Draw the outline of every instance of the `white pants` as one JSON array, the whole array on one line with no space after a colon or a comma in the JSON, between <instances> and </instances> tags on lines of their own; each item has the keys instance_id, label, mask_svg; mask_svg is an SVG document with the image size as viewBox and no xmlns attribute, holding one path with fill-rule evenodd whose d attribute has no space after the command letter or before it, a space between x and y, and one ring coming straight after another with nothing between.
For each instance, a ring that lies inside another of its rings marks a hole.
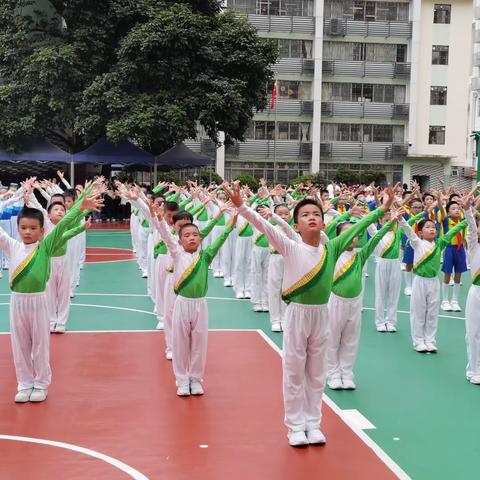
<instances>
[{"instance_id":1,"label":"white pants","mask_svg":"<svg viewBox=\"0 0 480 480\"><path fill-rule=\"evenodd\" d=\"M155 260L154 267L155 271L154 275L156 284L155 291L155 303L157 311L157 316L158 320L163 320L164 316L165 294L165 286L166 280L170 273L166 270L168 266L169 261L169 257L163 254L159 254Z\"/></svg>"},{"instance_id":2,"label":"white pants","mask_svg":"<svg viewBox=\"0 0 480 480\"><path fill-rule=\"evenodd\" d=\"M138 230L140 227L138 217L132 213L130 219L131 243L132 241L132 250L136 252L137 251L138 235Z\"/></svg>"},{"instance_id":3,"label":"white pants","mask_svg":"<svg viewBox=\"0 0 480 480\"><path fill-rule=\"evenodd\" d=\"M480 286L472 285L469 290L467 298L466 309L466 341L468 361L466 371L467 380L468 379L475 375L480 375Z\"/></svg>"},{"instance_id":4,"label":"white pants","mask_svg":"<svg viewBox=\"0 0 480 480\"><path fill-rule=\"evenodd\" d=\"M246 292L251 292L251 263L252 241L252 237L242 237L238 236L236 242L234 260L234 270L233 281L235 293L239 293L243 294Z\"/></svg>"},{"instance_id":5,"label":"white pants","mask_svg":"<svg viewBox=\"0 0 480 480\"><path fill-rule=\"evenodd\" d=\"M275 323L282 322L284 318L286 308L286 304L283 302L281 294L282 292L282 287L284 268L284 262L283 257L279 254L271 254L269 259L268 274L268 283L267 287L268 293L268 301L270 316L270 320L272 324Z\"/></svg>"},{"instance_id":6,"label":"white pants","mask_svg":"<svg viewBox=\"0 0 480 480\"><path fill-rule=\"evenodd\" d=\"M172 350L173 343L172 340L172 332L173 316L174 306L176 302L177 296L174 291L174 274L167 272L167 277L165 281L164 294L164 308L163 312L164 330L166 346L166 351Z\"/></svg>"},{"instance_id":7,"label":"white pants","mask_svg":"<svg viewBox=\"0 0 480 480\"><path fill-rule=\"evenodd\" d=\"M137 248L137 255L138 263L142 271L146 273L148 268L147 266L148 262L147 258L148 242L148 229L141 226L139 226Z\"/></svg>"},{"instance_id":8,"label":"white pants","mask_svg":"<svg viewBox=\"0 0 480 480\"><path fill-rule=\"evenodd\" d=\"M327 371L327 356L329 329L328 320L328 305L303 305L292 303L287 306L284 325L283 348L283 388L285 415L285 424L291 431L304 431L320 428L322 397Z\"/></svg>"},{"instance_id":9,"label":"white pants","mask_svg":"<svg viewBox=\"0 0 480 480\"><path fill-rule=\"evenodd\" d=\"M155 267L154 248L154 238L152 233L150 233L147 238L147 248L146 252L147 256L147 272L148 276L147 281L147 290L151 297L152 301L155 301L156 295Z\"/></svg>"},{"instance_id":10,"label":"white pants","mask_svg":"<svg viewBox=\"0 0 480 480\"><path fill-rule=\"evenodd\" d=\"M399 259L385 259L378 256L375 277L375 323L377 327L387 323L391 325L395 326L397 322L397 311L401 287L402 276L401 273L401 264Z\"/></svg>"},{"instance_id":11,"label":"white pants","mask_svg":"<svg viewBox=\"0 0 480 480\"><path fill-rule=\"evenodd\" d=\"M12 292L10 302L10 321L12 350L18 385L18 390L28 389L30 388L47 389L51 381L51 371L49 361L49 343L50 339L49 324L49 314L45 292L26 294Z\"/></svg>"},{"instance_id":12,"label":"white pants","mask_svg":"<svg viewBox=\"0 0 480 480\"><path fill-rule=\"evenodd\" d=\"M67 256L69 264L70 274L70 286L72 293L76 287L79 282L80 272L80 245L78 236L75 236L68 241Z\"/></svg>"},{"instance_id":13,"label":"white pants","mask_svg":"<svg viewBox=\"0 0 480 480\"><path fill-rule=\"evenodd\" d=\"M329 300L330 336L328 354L328 375L329 379L353 380L354 376L353 369L359 345L361 326L361 322L362 294L355 298L346 298L340 297L332 293Z\"/></svg>"},{"instance_id":14,"label":"white pants","mask_svg":"<svg viewBox=\"0 0 480 480\"><path fill-rule=\"evenodd\" d=\"M84 231L78 235L79 237L79 252L80 268L83 268L85 262L86 256L86 232Z\"/></svg>"},{"instance_id":15,"label":"white pants","mask_svg":"<svg viewBox=\"0 0 480 480\"><path fill-rule=\"evenodd\" d=\"M219 250L216 255L212 262L212 267L214 271L220 271L223 273L224 281L227 282L232 282L233 266L233 260L234 240L231 234L229 236L225 242ZM215 226L212 232L212 243L222 233L225 228L224 226Z\"/></svg>"},{"instance_id":16,"label":"white pants","mask_svg":"<svg viewBox=\"0 0 480 480\"><path fill-rule=\"evenodd\" d=\"M208 312L206 298L194 298L194 299L178 296L174 306L173 317L173 368L176 380L177 386L188 385L191 380L203 381L204 376L206 361L208 338Z\"/></svg>"},{"instance_id":17,"label":"white pants","mask_svg":"<svg viewBox=\"0 0 480 480\"><path fill-rule=\"evenodd\" d=\"M267 290L268 274L268 265L270 253L268 248L259 247L254 245L252 251L252 281L251 302L254 304L268 305L268 294Z\"/></svg>"},{"instance_id":18,"label":"white pants","mask_svg":"<svg viewBox=\"0 0 480 480\"><path fill-rule=\"evenodd\" d=\"M46 292L50 316L49 317L51 325L57 324L66 325L70 309L70 293L71 277L69 263L67 255L59 257L52 257L51 262L51 271L50 278L47 285Z\"/></svg>"},{"instance_id":19,"label":"white pants","mask_svg":"<svg viewBox=\"0 0 480 480\"><path fill-rule=\"evenodd\" d=\"M422 277L415 275L413 280L411 301L410 306L411 332L414 347L426 343L436 345L436 333L438 325L438 314L440 294L440 284L437 277L429 278Z\"/></svg>"}]
</instances>

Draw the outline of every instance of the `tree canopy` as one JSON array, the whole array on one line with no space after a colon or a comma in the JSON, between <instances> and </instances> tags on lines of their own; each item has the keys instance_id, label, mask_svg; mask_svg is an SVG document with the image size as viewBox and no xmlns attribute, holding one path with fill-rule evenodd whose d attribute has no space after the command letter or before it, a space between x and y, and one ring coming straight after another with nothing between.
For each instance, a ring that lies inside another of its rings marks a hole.
<instances>
[{"instance_id":1,"label":"tree canopy","mask_svg":"<svg viewBox=\"0 0 480 480\"><path fill-rule=\"evenodd\" d=\"M270 66L275 62L277 53L271 42L258 37L254 28L243 18L221 10L217 0L33 0L3 0L0 7L0 104L2 119L0 126L0 144L10 149L19 148L23 137L41 136L74 153L104 136L115 142L127 137L153 153L160 153L183 139L195 137L199 127L215 142L219 131L225 131L227 144L236 139L242 139L252 117L254 108L263 109L267 102L267 85L274 77Z\"/></svg>"}]
</instances>

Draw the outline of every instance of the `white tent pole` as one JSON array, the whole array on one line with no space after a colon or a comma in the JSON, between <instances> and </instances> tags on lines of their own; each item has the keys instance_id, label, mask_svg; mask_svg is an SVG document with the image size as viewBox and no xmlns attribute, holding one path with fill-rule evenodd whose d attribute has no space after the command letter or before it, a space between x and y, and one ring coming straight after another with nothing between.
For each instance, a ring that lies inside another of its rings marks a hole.
<instances>
[{"instance_id":1,"label":"white tent pole","mask_svg":"<svg viewBox=\"0 0 480 480\"><path fill-rule=\"evenodd\" d=\"M75 183L75 173L74 166L73 155L71 155L70 170L70 179L72 187L74 187Z\"/></svg>"}]
</instances>

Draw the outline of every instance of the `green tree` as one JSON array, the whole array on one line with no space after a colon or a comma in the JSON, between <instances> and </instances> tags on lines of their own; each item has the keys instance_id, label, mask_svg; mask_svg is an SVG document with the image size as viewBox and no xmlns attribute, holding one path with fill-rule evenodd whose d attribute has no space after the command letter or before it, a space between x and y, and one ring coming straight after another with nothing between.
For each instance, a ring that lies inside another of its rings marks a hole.
<instances>
[{"instance_id":1,"label":"green tree","mask_svg":"<svg viewBox=\"0 0 480 480\"><path fill-rule=\"evenodd\" d=\"M272 42L258 37L254 28L244 19L229 13L220 13L220 2L216 0L105 0L94 2L87 0L50 0L48 9L39 4L42 0L3 0L0 5L0 104L2 115L0 130L0 143L9 148L19 147L24 136L42 136L73 152L104 136L113 141L129 138L154 153L159 153L183 139L195 137L198 123L215 142L219 130L225 131L227 143L243 137L255 108L263 109L267 102L266 85L273 77L270 66L276 61L276 51Z\"/></svg>"},{"instance_id":2,"label":"green tree","mask_svg":"<svg viewBox=\"0 0 480 480\"><path fill-rule=\"evenodd\" d=\"M211 171L207 169L202 169L200 172L200 179L203 184L207 185L212 181L219 185L224 182L221 176L213 170Z\"/></svg>"},{"instance_id":3,"label":"green tree","mask_svg":"<svg viewBox=\"0 0 480 480\"><path fill-rule=\"evenodd\" d=\"M236 177L235 180L240 182L241 185L247 185L252 191L256 191L259 187L259 183L258 179L252 176L247 174L243 174Z\"/></svg>"},{"instance_id":4,"label":"green tree","mask_svg":"<svg viewBox=\"0 0 480 480\"><path fill-rule=\"evenodd\" d=\"M349 185L357 184L361 183L360 175L356 172L347 168L340 167L336 171L333 177L333 180L338 183L343 183Z\"/></svg>"}]
</instances>

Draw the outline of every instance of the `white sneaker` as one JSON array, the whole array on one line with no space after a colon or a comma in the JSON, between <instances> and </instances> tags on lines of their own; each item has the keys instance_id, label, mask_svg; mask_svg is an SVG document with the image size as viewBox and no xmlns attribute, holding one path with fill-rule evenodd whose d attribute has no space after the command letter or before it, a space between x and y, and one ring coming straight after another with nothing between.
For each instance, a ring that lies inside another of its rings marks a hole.
<instances>
[{"instance_id":1,"label":"white sneaker","mask_svg":"<svg viewBox=\"0 0 480 480\"><path fill-rule=\"evenodd\" d=\"M156 330L164 330L164 324L163 320L159 320L156 326Z\"/></svg>"},{"instance_id":2,"label":"white sneaker","mask_svg":"<svg viewBox=\"0 0 480 480\"><path fill-rule=\"evenodd\" d=\"M397 331L396 326L393 325L389 323L386 323L386 331L392 333L396 332Z\"/></svg>"},{"instance_id":3,"label":"white sneaker","mask_svg":"<svg viewBox=\"0 0 480 480\"><path fill-rule=\"evenodd\" d=\"M343 388L343 389L348 390L354 390L356 389L356 385L353 380L352 380L346 379L348 380L342 380Z\"/></svg>"},{"instance_id":4,"label":"white sneaker","mask_svg":"<svg viewBox=\"0 0 480 480\"><path fill-rule=\"evenodd\" d=\"M281 323L279 322L273 322L271 326L271 331L274 332L281 332L282 330Z\"/></svg>"},{"instance_id":5,"label":"white sneaker","mask_svg":"<svg viewBox=\"0 0 480 480\"><path fill-rule=\"evenodd\" d=\"M238 299L244 299L245 297L243 292L237 292L235 298Z\"/></svg>"},{"instance_id":6,"label":"white sneaker","mask_svg":"<svg viewBox=\"0 0 480 480\"><path fill-rule=\"evenodd\" d=\"M177 395L182 397L189 396L190 396L190 386L188 385L182 385L177 388Z\"/></svg>"},{"instance_id":7,"label":"white sneaker","mask_svg":"<svg viewBox=\"0 0 480 480\"><path fill-rule=\"evenodd\" d=\"M233 284L231 280L228 280L224 281L224 287L233 287Z\"/></svg>"},{"instance_id":8,"label":"white sneaker","mask_svg":"<svg viewBox=\"0 0 480 480\"><path fill-rule=\"evenodd\" d=\"M34 388L33 391L30 396L29 401L37 403L38 402L42 402L46 400L48 393L49 392L45 389L40 389Z\"/></svg>"},{"instance_id":9,"label":"white sneaker","mask_svg":"<svg viewBox=\"0 0 480 480\"><path fill-rule=\"evenodd\" d=\"M222 276L221 273L222 272L216 271L215 270L213 274L214 278L220 278Z\"/></svg>"},{"instance_id":10,"label":"white sneaker","mask_svg":"<svg viewBox=\"0 0 480 480\"><path fill-rule=\"evenodd\" d=\"M172 360L173 357L173 353L171 349L167 349L165 354L165 358L168 360Z\"/></svg>"},{"instance_id":11,"label":"white sneaker","mask_svg":"<svg viewBox=\"0 0 480 480\"><path fill-rule=\"evenodd\" d=\"M406 287L404 290L404 294L407 296L411 296L412 294L412 288L410 287Z\"/></svg>"},{"instance_id":12,"label":"white sneaker","mask_svg":"<svg viewBox=\"0 0 480 480\"><path fill-rule=\"evenodd\" d=\"M301 431L289 431L288 434L288 442L290 446L295 446L293 447L309 445L308 444L308 440L305 434L305 432Z\"/></svg>"},{"instance_id":13,"label":"white sneaker","mask_svg":"<svg viewBox=\"0 0 480 480\"><path fill-rule=\"evenodd\" d=\"M401 271L406 271L406 265L407 264L403 263L401 265Z\"/></svg>"},{"instance_id":14,"label":"white sneaker","mask_svg":"<svg viewBox=\"0 0 480 480\"><path fill-rule=\"evenodd\" d=\"M148 274L147 272L143 270L142 273L142 278L148 278Z\"/></svg>"},{"instance_id":15,"label":"white sneaker","mask_svg":"<svg viewBox=\"0 0 480 480\"><path fill-rule=\"evenodd\" d=\"M263 306L259 304L255 304L253 307L253 311L256 312L261 312L263 311L262 307Z\"/></svg>"},{"instance_id":16,"label":"white sneaker","mask_svg":"<svg viewBox=\"0 0 480 480\"><path fill-rule=\"evenodd\" d=\"M454 301L453 299L450 303L451 311L455 312L459 312L462 311L460 306L458 302L459 301Z\"/></svg>"},{"instance_id":17,"label":"white sneaker","mask_svg":"<svg viewBox=\"0 0 480 480\"><path fill-rule=\"evenodd\" d=\"M343 388L343 384L341 379L339 378L335 378L330 380L327 382L329 388L333 390L340 390Z\"/></svg>"},{"instance_id":18,"label":"white sneaker","mask_svg":"<svg viewBox=\"0 0 480 480\"><path fill-rule=\"evenodd\" d=\"M251 297L251 293L249 291L245 291L244 298L246 299L250 299Z\"/></svg>"},{"instance_id":19,"label":"white sneaker","mask_svg":"<svg viewBox=\"0 0 480 480\"><path fill-rule=\"evenodd\" d=\"M428 351L427 346L423 343L415 346L414 345L414 350L421 353L424 353Z\"/></svg>"},{"instance_id":20,"label":"white sneaker","mask_svg":"<svg viewBox=\"0 0 480 480\"><path fill-rule=\"evenodd\" d=\"M75 294L73 290L70 292L70 297L71 299L75 297Z\"/></svg>"},{"instance_id":21,"label":"white sneaker","mask_svg":"<svg viewBox=\"0 0 480 480\"><path fill-rule=\"evenodd\" d=\"M426 343L425 345L428 352L433 353L437 353L437 348L435 344L431 343Z\"/></svg>"},{"instance_id":22,"label":"white sneaker","mask_svg":"<svg viewBox=\"0 0 480 480\"><path fill-rule=\"evenodd\" d=\"M50 326L50 333L54 333L55 332L55 328L56 324L55 323L51 323Z\"/></svg>"},{"instance_id":23,"label":"white sneaker","mask_svg":"<svg viewBox=\"0 0 480 480\"><path fill-rule=\"evenodd\" d=\"M443 300L441 304L441 310L446 311L452 311L452 307L450 302L447 300Z\"/></svg>"},{"instance_id":24,"label":"white sneaker","mask_svg":"<svg viewBox=\"0 0 480 480\"><path fill-rule=\"evenodd\" d=\"M480 375L473 375L469 380L469 381L471 384L480 385Z\"/></svg>"},{"instance_id":25,"label":"white sneaker","mask_svg":"<svg viewBox=\"0 0 480 480\"><path fill-rule=\"evenodd\" d=\"M190 384L190 393L193 395L202 395L204 394L204 390L202 384L202 383L197 380L192 380Z\"/></svg>"},{"instance_id":26,"label":"white sneaker","mask_svg":"<svg viewBox=\"0 0 480 480\"><path fill-rule=\"evenodd\" d=\"M326 438L324 434L318 429L313 429L315 430L310 430L306 432L306 436L309 444L320 445L322 445L326 443Z\"/></svg>"},{"instance_id":27,"label":"white sneaker","mask_svg":"<svg viewBox=\"0 0 480 480\"><path fill-rule=\"evenodd\" d=\"M62 324L56 324L55 326L54 333L62 334L66 332L66 326Z\"/></svg>"},{"instance_id":28,"label":"white sneaker","mask_svg":"<svg viewBox=\"0 0 480 480\"><path fill-rule=\"evenodd\" d=\"M387 329L386 324L381 324L377 326L376 327L377 332L387 332Z\"/></svg>"},{"instance_id":29,"label":"white sneaker","mask_svg":"<svg viewBox=\"0 0 480 480\"><path fill-rule=\"evenodd\" d=\"M262 305L262 311L265 312L269 312L269 307L266 305Z\"/></svg>"},{"instance_id":30,"label":"white sneaker","mask_svg":"<svg viewBox=\"0 0 480 480\"><path fill-rule=\"evenodd\" d=\"M0 278L3 278L3 272L0 267Z\"/></svg>"},{"instance_id":31,"label":"white sneaker","mask_svg":"<svg viewBox=\"0 0 480 480\"><path fill-rule=\"evenodd\" d=\"M15 400L13 400L17 403L24 403L28 402L32 393L34 389L31 388L27 389L19 390L15 396Z\"/></svg>"},{"instance_id":32,"label":"white sneaker","mask_svg":"<svg viewBox=\"0 0 480 480\"><path fill-rule=\"evenodd\" d=\"M450 279L449 285L452 286L455 284L454 278L452 276Z\"/></svg>"}]
</instances>

